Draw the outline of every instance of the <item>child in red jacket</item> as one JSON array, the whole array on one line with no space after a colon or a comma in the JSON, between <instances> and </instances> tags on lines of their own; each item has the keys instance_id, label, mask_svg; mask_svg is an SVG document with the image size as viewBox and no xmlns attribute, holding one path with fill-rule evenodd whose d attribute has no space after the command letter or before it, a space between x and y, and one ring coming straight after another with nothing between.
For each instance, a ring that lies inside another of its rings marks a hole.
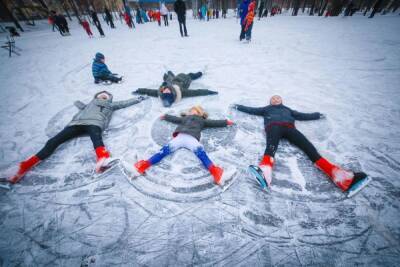
<instances>
[{"instance_id":1,"label":"child in red jacket","mask_svg":"<svg viewBox=\"0 0 400 267\"><path fill-rule=\"evenodd\" d=\"M85 30L90 38L93 37L93 33L91 31L90 26L87 20L85 19L84 19L81 24L82 26Z\"/></svg>"}]
</instances>

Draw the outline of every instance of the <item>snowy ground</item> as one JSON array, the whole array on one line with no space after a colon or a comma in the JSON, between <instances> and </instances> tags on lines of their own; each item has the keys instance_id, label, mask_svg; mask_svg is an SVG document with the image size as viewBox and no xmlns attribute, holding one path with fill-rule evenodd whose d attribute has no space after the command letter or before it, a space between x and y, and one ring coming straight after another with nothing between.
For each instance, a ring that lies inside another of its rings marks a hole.
<instances>
[{"instance_id":1,"label":"snowy ground","mask_svg":"<svg viewBox=\"0 0 400 267\"><path fill-rule=\"evenodd\" d=\"M76 100L89 101L95 92L106 89L112 92L117 100L131 97L131 91L139 87L156 88L167 68L177 73L207 69L205 76L192 84L192 88L208 88L218 90L220 95L182 101L171 109L164 109L155 98L116 113L104 138L113 155L132 163L136 157L144 158L156 151L168 139L172 126L157 119L163 112L177 113L195 104L201 104L209 110L212 118L229 117L238 123L236 127L205 132L202 140L214 161L233 172L230 185L224 192L211 184L211 179L194 156L185 151L180 151L150 171L147 176L128 181L119 166L102 176L92 176L95 159L89 138L77 139L61 146L51 158L36 168L10 191L0 189L0 266L109 266L113 265L174 266L192 265L289 266L397 266L400 255L400 89L400 17L376 16L372 21L360 16L349 18L293 17L281 16L255 22L252 44L238 43L239 26L235 19L203 22L188 20L189 38L180 38L176 19L167 29L152 23L141 25L131 31L124 25L117 24L117 29L112 31L104 25L107 37L88 39L83 30L74 22L71 27L72 36L64 38L50 30L45 24L17 39L17 45L23 49L21 57L8 58L5 51L1 51L0 79L2 100L0 104L0 172L5 173L7 168L38 151L46 141L66 124L76 111L72 104ZM281 94L288 106L304 112L318 111L328 115L326 120L297 123L298 128L315 143L320 152L334 162L353 169L362 169L374 179L371 185L352 199L348 199L294 147L283 141L277 153L272 192L263 192L246 172L247 165L257 163L264 150L265 143L261 119L229 110L230 103L241 103L262 106L272 94ZM101 86L93 84L90 65L96 51L103 52L112 71L123 74L127 80L121 85Z\"/></svg>"}]
</instances>

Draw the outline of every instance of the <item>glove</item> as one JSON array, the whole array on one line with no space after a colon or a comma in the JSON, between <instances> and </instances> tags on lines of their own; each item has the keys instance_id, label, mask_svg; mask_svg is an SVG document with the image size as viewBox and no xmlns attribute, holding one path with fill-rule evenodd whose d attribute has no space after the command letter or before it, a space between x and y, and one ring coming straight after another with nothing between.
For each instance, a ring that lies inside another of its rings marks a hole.
<instances>
[{"instance_id":1,"label":"glove","mask_svg":"<svg viewBox=\"0 0 400 267\"><path fill-rule=\"evenodd\" d=\"M326 119L326 115L321 113L319 113L320 119Z\"/></svg>"},{"instance_id":2,"label":"glove","mask_svg":"<svg viewBox=\"0 0 400 267\"><path fill-rule=\"evenodd\" d=\"M229 108L233 109L237 109L238 105L237 104L233 104L229 106L231 107Z\"/></svg>"},{"instance_id":3,"label":"glove","mask_svg":"<svg viewBox=\"0 0 400 267\"><path fill-rule=\"evenodd\" d=\"M141 95L137 98L140 102L141 101L148 99L150 97Z\"/></svg>"},{"instance_id":4,"label":"glove","mask_svg":"<svg viewBox=\"0 0 400 267\"><path fill-rule=\"evenodd\" d=\"M229 126L231 126L235 123L233 121L229 120L227 120L227 125Z\"/></svg>"}]
</instances>

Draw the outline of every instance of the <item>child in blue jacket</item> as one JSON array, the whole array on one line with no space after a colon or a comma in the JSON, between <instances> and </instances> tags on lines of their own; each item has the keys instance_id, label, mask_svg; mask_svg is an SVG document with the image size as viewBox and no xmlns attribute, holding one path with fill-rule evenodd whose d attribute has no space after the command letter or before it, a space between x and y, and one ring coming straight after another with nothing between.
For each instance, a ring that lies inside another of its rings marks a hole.
<instances>
[{"instance_id":1,"label":"child in blue jacket","mask_svg":"<svg viewBox=\"0 0 400 267\"><path fill-rule=\"evenodd\" d=\"M96 52L95 58L93 61L92 68L92 72L94 79L94 83L107 82L117 83L121 82L122 78L117 76L110 71L105 63L105 58L103 54L98 52L97 54Z\"/></svg>"}]
</instances>

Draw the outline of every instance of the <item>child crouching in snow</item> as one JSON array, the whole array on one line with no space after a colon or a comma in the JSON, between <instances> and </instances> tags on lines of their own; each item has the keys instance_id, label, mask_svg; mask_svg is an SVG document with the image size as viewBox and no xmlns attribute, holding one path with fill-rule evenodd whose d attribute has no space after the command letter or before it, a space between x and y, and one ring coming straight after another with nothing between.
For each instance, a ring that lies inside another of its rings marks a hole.
<instances>
[{"instance_id":1,"label":"child crouching in snow","mask_svg":"<svg viewBox=\"0 0 400 267\"><path fill-rule=\"evenodd\" d=\"M196 106L189 109L188 113L181 114L181 117L172 116L167 114L161 117L162 119L179 125L173 133L173 139L166 145L162 147L160 151L147 160L141 160L134 164L135 170L140 174L144 174L149 167L160 162L165 157L181 148L185 148L192 151L209 171L213 177L216 184L221 185L223 174L223 169L213 164L207 155L202 145L199 141L201 136L201 129L215 127L225 127L234 123L229 120L208 120L208 115L201 106Z\"/></svg>"},{"instance_id":2,"label":"child crouching in snow","mask_svg":"<svg viewBox=\"0 0 400 267\"><path fill-rule=\"evenodd\" d=\"M121 82L122 78L118 77L110 71L105 63L105 58L103 54L98 52L97 54L96 52L95 59L93 60L92 69L92 73L95 80L95 83L100 83L101 81L105 81L105 82L109 81L115 83Z\"/></svg>"}]
</instances>

